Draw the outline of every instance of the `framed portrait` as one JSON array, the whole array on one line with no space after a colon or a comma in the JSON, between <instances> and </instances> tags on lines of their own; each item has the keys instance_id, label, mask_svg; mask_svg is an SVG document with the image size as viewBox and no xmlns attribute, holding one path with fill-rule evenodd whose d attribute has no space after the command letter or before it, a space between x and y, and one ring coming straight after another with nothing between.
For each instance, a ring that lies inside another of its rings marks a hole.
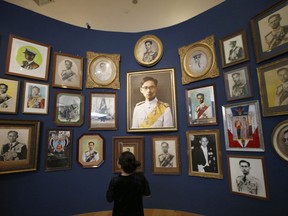
<instances>
[{"instance_id":1,"label":"framed portrait","mask_svg":"<svg viewBox=\"0 0 288 216\"><path fill-rule=\"evenodd\" d=\"M56 52L54 54L54 64L53 68L52 85L54 87L73 89L77 90L81 90L82 88L83 72L83 57L71 55L72 54L67 54Z\"/></svg>"},{"instance_id":2,"label":"framed portrait","mask_svg":"<svg viewBox=\"0 0 288 216\"><path fill-rule=\"evenodd\" d=\"M24 97L22 111L23 113L38 114L48 114L49 98L49 84L38 83L25 81L24 84Z\"/></svg>"},{"instance_id":3,"label":"framed portrait","mask_svg":"<svg viewBox=\"0 0 288 216\"><path fill-rule=\"evenodd\" d=\"M107 54L90 52L88 51L86 55L87 55L87 69L86 84L86 88L103 88L120 89L119 70L120 55L118 54Z\"/></svg>"},{"instance_id":4,"label":"framed portrait","mask_svg":"<svg viewBox=\"0 0 288 216\"><path fill-rule=\"evenodd\" d=\"M246 33L244 29L243 29L238 32L232 34L220 39L220 47L221 55L222 67L224 68L244 62L249 60L249 55L247 41L246 37Z\"/></svg>"},{"instance_id":5,"label":"framed portrait","mask_svg":"<svg viewBox=\"0 0 288 216\"><path fill-rule=\"evenodd\" d=\"M84 95L81 93L59 92L58 91L55 95L55 104L54 119L54 123L59 126L80 126L83 124L84 120Z\"/></svg>"},{"instance_id":6,"label":"framed portrait","mask_svg":"<svg viewBox=\"0 0 288 216\"><path fill-rule=\"evenodd\" d=\"M186 46L178 48L178 51L180 58L182 73L182 84L184 85L193 82L209 78L219 77L219 70L217 64L215 52L215 44L214 35L210 36L205 38L204 39Z\"/></svg>"},{"instance_id":7,"label":"framed portrait","mask_svg":"<svg viewBox=\"0 0 288 216\"><path fill-rule=\"evenodd\" d=\"M49 171L66 170L71 169L72 165L72 145L73 147L72 138L72 130L70 129L49 129L48 128L47 133L46 155L45 171Z\"/></svg>"},{"instance_id":8,"label":"framed portrait","mask_svg":"<svg viewBox=\"0 0 288 216\"><path fill-rule=\"evenodd\" d=\"M253 37L255 53L256 57L256 62L258 63L271 58L287 52L288 48L288 12L287 14L288 6L288 0L282 0L265 10L258 14L250 20L250 23Z\"/></svg>"},{"instance_id":9,"label":"framed portrait","mask_svg":"<svg viewBox=\"0 0 288 216\"><path fill-rule=\"evenodd\" d=\"M218 123L217 108L216 110L217 104L215 94L215 86L214 84L212 85L204 86L196 88L186 89L186 106L187 112L188 126L194 126L213 125L217 125Z\"/></svg>"},{"instance_id":10,"label":"framed portrait","mask_svg":"<svg viewBox=\"0 0 288 216\"><path fill-rule=\"evenodd\" d=\"M17 114L18 104L19 99L19 95L20 81L15 80L11 79L0 78L0 113L15 114Z\"/></svg>"},{"instance_id":11,"label":"framed portrait","mask_svg":"<svg viewBox=\"0 0 288 216\"><path fill-rule=\"evenodd\" d=\"M229 151L245 151L264 152L264 142L262 129L260 109L259 108L259 102L255 100L256 101L250 101L222 106L222 110L224 126L224 131L226 150Z\"/></svg>"},{"instance_id":12,"label":"framed portrait","mask_svg":"<svg viewBox=\"0 0 288 216\"><path fill-rule=\"evenodd\" d=\"M265 162L263 156L251 156L227 155L227 159L229 180L230 192L234 194L246 196L258 199L269 200L268 186L266 172Z\"/></svg>"},{"instance_id":13,"label":"framed portrait","mask_svg":"<svg viewBox=\"0 0 288 216\"><path fill-rule=\"evenodd\" d=\"M249 98L253 96L252 90L251 79L249 69L247 65L243 66L224 72L224 79L225 89L227 101L230 101L244 99Z\"/></svg>"},{"instance_id":14,"label":"framed portrait","mask_svg":"<svg viewBox=\"0 0 288 216\"><path fill-rule=\"evenodd\" d=\"M39 121L18 120L4 119L0 119L0 136L2 137L0 147L1 150L0 155L0 174L6 174L24 172L35 171L37 170L38 152L39 141L40 125Z\"/></svg>"},{"instance_id":15,"label":"framed portrait","mask_svg":"<svg viewBox=\"0 0 288 216\"><path fill-rule=\"evenodd\" d=\"M140 162L140 166L135 170L138 172L144 172L144 137L142 136L114 136L116 137L112 137L112 151L112 172L117 173L117 172L121 172L120 168L117 166L118 160L122 152L129 151L135 155L136 160Z\"/></svg>"},{"instance_id":16,"label":"framed portrait","mask_svg":"<svg viewBox=\"0 0 288 216\"><path fill-rule=\"evenodd\" d=\"M28 39L13 35L9 35L9 40L6 67L6 74L11 75L29 78L40 80L48 80L48 72L50 55L50 51L51 47L48 45L41 43Z\"/></svg>"},{"instance_id":17,"label":"framed portrait","mask_svg":"<svg viewBox=\"0 0 288 216\"><path fill-rule=\"evenodd\" d=\"M151 138L152 150L152 173L154 174L175 175L179 175L181 172L181 165L180 156L179 152L180 146L179 136L152 136Z\"/></svg>"},{"instance_id":18,"label":"framed portrait","mask_svg":"<svg viewBox=\"0 0 288 216\"><path fill-rule=\"evenodd\" d=\"M288 75L288 58L284 58L277 61L261 66L257 68L257 72L262 106L263 116L269 116L288 115L288 83L287 79Z\"/></svg>"},{"instance_id":19,"label":"framed portrait","mask_svg":"<svg viewBox=\"0 0 288 216\"><path fill-rule=\"evenodd\" d=\"M276 126L273 130L272 135L272 144L276 152L283 160L288 161L288 120L285 120L277 124Z\"/></svg>"},{"instance_id":20,"label":"framed portrait","mask_svg":"<svg viewBox=\"0 0 288 216\"><path fill-rule=\"evenodd\" d=\"M167 69L151 70L147 71L131 72L127 72L127 131L130 132L165 131L174 131L178 130L177 119L176 99L175 82L175 74L174 69Z\"/></svg>"},{"instance_id":21,"label":"framed portrait","mask_svg":"<svg viewBox=\"0 0 288 216\"><path fill-rule=\"evenodd\" d=\"M101 166L104 162L105 151L105 147L104 138L99 134L83 134L78 140L78 163L84 168L97 168Z\"/></svg>"},{"instance_id":22,"label":"framed portrait","mask_svg":"<svg viewBox=\"0 0 288 216\"><path fill-rule=\"evenodd\" d=\"M189 176L195 176L209 178L223 179L222 163L221 156L221 152L220 133L218 129L214 130L200 130L186 131L187 146L188 162L188 172Z\"/></svg>"},{"instance_id":23,"label":"framed portrait","mask_svg":"<svg viewBox=\"0 0 288 216\"><path fill-rule=\"evenodd\" d=\"M89 126L89 130L117 130L118 126L118 110L117 112L118 105L118 101L117 94L114 92L98 93L100 92L90 92L90 99Z\"/></svg>"},{"instance_id":24,"label":"framed portrait","mask_svg":"<svg viewBox=\"0 0 288 216\"><path fill-rule=\"evenodd\" d=\"M157 36L153 35L145 35L140 38L136 43L135 47L134 48L134 55L137 62L141 65L146 67L150 67L158 63L162 57L163 55L163 45L161 41Z\"/></svg>"}]
</instances>

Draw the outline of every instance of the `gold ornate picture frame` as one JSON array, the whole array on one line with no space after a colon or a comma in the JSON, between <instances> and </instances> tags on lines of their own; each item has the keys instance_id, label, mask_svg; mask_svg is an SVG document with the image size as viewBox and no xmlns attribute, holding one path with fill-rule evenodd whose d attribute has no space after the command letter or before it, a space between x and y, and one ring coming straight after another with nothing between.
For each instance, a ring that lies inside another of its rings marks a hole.
<instances>
[{"instance_id":1,"label":"gold ornate picture frame","mask_svg":"<svg viewBox=\"0 0 288 216\"><path fill-rule=\"evenodd\" d=\"M88 50L87 55L87 69L86 84L86 88L103 88L120 89L119 70L120 55L118 54L108 54L89 52Z\"/></svg>"},{"instance_id":2,"label":"gold ornate picture frame","mask_svg":"<svg viewBox=\"0 0 288 216\"><path fill-rule=\"evenodd\" d=\"M214 35L211 35L200 41L193 43L189 45L178 48L178 51L180 58L182 74L182 84L184 85L193 82L209 78L219 77L219 71L216 59L215 50L215 44Z\"/></svg>"},{"instance_id":3,"label":"gold ornate picture frame","mask_svg":"<svg viewBox=\"0 0 288 216\"><path fill-rule=\"evenodd\" d=\"M134 50L134 55L137 62L141 65L147 67L153 66L159 62L163 55L163 45L160 39L157 37L153 35L146 35L142 37L136 42L136 44Z\"/></svg>"}]
</instances>

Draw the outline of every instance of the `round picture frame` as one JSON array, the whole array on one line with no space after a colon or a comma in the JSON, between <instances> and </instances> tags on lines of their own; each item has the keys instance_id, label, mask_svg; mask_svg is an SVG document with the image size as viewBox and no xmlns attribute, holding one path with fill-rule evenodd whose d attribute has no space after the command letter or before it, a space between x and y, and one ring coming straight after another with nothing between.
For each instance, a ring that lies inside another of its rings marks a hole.
<instances>
[{"instance_id":1,"label":"round picture frame","mask_svg":"<svg viewBox=\"0 0 288 216\"><path fill-rule=\"evenodd\" d=\"M196 78L201 77L207 74L211 69L214 63L214 57L213 52L210 47L205 44L197 44L197 45L190 47L184 57L184 70L187 75L193 78Z\"/></svg>"},{"instance_id":2,"label":"round picture frame","mask_svg":"<svg viewBox=\"0 0 288 216\"><path fill-rule=\"evenodd\" d=\"M284 160L288 162L288 120L285 120L281 122L273 129L272 136L272 144L277 154Z\"/></svg>"},{"instance_id":3,"label":"round picture frame","mask_svg":"<svg viewBox=\"0 0 288 216\"><path fill-rule=\"evenodd\" d=\"M160 39L157 37L153 35L145 35L138 40L134 48L134 56L137 62L141 65L146 67L150 67L158 63L162 57L163 55L163 45Z\"/></svg>"},{"instance_id":4,"label":"round picture frame","mask_svg":"<svg viewBox=\"0 0 288 216\"><path fill-rule=\"evenodd\" d=\"M114 62L110 59L104 56L101 56L101 55L95 58L94 58L90 65L89 69L89 73L91 78L96 84L101 85L108 85L112 83L116 77L116 70L117 68Z\"/></svg>"}]
</instances>

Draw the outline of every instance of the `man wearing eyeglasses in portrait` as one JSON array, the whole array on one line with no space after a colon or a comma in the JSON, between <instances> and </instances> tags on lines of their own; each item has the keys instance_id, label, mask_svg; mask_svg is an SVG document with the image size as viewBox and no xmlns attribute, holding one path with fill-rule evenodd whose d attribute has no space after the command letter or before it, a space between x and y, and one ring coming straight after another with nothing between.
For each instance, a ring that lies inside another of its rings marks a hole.
<instances>
[{"instance_id":1,"label":"man wearing eyeglasses in portrait","mask_svg":"<svg viewBox=\"0 0 288 216\"><path fill-rule=\"evenodd\" d=\"M158 91L157 87L158 83L158 80L152 77L144 77L141 82L140 92L142 93L145 98L145 101L142 101L136 104L135 108L134 108L132 124L132 128L153 128L172 127L173 125L172 115L171 110L169 104L158 100L156 96Z\"/></svg>"},{"instance_id":2,"label":"man wearing eyeglasses in portrait","mask_svg":"<svg viewBox=\"0 0 288 216\"><path fill-rule=\"evenodd\" d=\"M249 162L245 160L240 160L239 163L240 170L242 171L243 175L237 177L236 180L237 188L239 192L255 195L260 195L262 192L262 188L261 183L259 179L255 177L250 174L251 167Z\"/></svg>"}]
</instances>

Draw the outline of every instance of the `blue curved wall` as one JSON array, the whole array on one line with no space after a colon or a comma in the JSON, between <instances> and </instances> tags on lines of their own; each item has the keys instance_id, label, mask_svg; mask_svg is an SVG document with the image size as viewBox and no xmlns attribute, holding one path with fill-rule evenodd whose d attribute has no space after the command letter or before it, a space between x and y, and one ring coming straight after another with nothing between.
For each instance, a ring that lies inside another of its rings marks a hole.
<instances>
[{"instance_id":1,"label":"blue curved wall","mask_svg":"<svg viewBox=\"0 0 288 216\"><path fill-rule=\"evenodd\" d=\"M22 114L21 107L23 101L20 97L18 114L14 115L0 115L1 119L41 120L41 126L38 171L32 172L0 175L0 215L25 215L59 216L112 209L112 204L106 203L105 194L110 179L113 175L112 170L112 137L137 135L145 137L145 174L150 181L152 196L144 199L145 208L157 208L183 210L208 215L274 215L283 216L288 214L287 198L288 188L287 183L288 179L287 162L283 161L275 152L271 144L271 134L274 127L280 122L288 118L286 116L262 117L263 130L265 143L265 152L261 153L249 152L226 152L225 147L221 106L228 104L225 95L223 75L224 71L221 66L219 39L244 28L247 33L250 60L244 64L249 65L253 87L253 97L247 100L260 100L256 69L259 66L287 56L287 53L259 64L255 64L252 36L249 22L251 18L276 2L275 0L228 0L212 9L186 22L171 27L153 31L137 33L121 33L90 30L73 26L48 18L4 2L0 0L0 77L20 79L22 88L25 78L8 76L5 72L6 57L9 33L50 45L52 49L52 54L59 51L84 57L84 81L86 77L86 50L101 53L117 53L121 55L120 70L120 78L121 86L120 90L100 89L82 89L85 96L85 123L80 127L71 127L73 131L73 162L71 170L52 172L45 172L46 133L48 128L57 128L53 122L54 93L60 90L50 87L49 115L38 115ZM176 85L179 131L175 132L140 133L126 133L126 126L126 99L126 72L131 71L139 71L148 69L137 64L133 54L135 44L139 38L147 34L153 34L161 38L164 48L164 55L160 62L150 69L175 68L176 74ZM220 129L224 179L214 179L188 176L188 162L186 152L186 142L185 131L196 129ZM229 190L227 159L227 154L255 156L259 155L265 157L270 200L266 201L232 194ZM215 41L217 60L220 71L220 77L208 79L183 86L181 82L181 70L178 52L178 48L200 40L212 34L215 36ZM185 89L216 83L216 95L218 102L219 125L199 128L188 127L186 119L185 94ZM119 100L119 129L115 131L88 131L88 96L90 91L104 92L108 91L117 92ZM150 140L152 135L180 135L181 174L176 176L164 175L152 175L151 170L151 145ZM106 151L104 164L96 169L84 169L77 162L77 139L84 133L93 133L98 132L104 137ZM49 84L52 80L53 58L50 58Z\"/></svg>"}]
</instances>

